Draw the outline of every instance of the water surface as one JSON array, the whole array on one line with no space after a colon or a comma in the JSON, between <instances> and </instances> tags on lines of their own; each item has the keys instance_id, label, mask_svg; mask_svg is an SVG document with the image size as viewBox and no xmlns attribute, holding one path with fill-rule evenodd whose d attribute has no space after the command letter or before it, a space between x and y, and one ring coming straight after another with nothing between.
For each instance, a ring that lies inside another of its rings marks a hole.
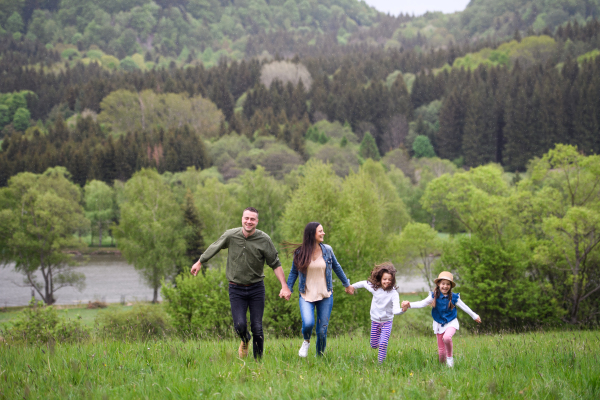
<instances>
[{"instance_id":1,"label":"water surface","mask_svg":"<svg viewBox=\"0 0 600 400\"><path fill-rule=\"evenodd\" d=\"M139 273L120 256L112 255L93 255L87 257L88 261L83 261L80 266L76 267L76 271L84 273L86 286L81 292L72 287L64 287L55 292L56 304L70 304L87 303L88 301L99 300L111 303L138 301L152 301L153 290L144 284ZM13 264L0 269L0 306L16 306L27 305L31 298L31 287L23 287L23 275L15 271ZM35 293L35 299L41 300L40 294ZM38 277L41 281L41 273Z\"/></svg>"}]
</instances>

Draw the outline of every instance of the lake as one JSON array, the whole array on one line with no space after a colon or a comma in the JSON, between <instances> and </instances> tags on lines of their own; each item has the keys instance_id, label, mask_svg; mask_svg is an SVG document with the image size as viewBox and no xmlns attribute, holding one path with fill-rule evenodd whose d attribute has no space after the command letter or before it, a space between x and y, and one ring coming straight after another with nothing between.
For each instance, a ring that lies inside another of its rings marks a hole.
<instances>
[{"instance_id":1,"label":"lake","mask_svg":"<svg viewBox=\"0 0 600 400\"><path fill-rule=\"evenodd\" d=\"M62 288L54 294L58 304L70 304L87 303L88 301L99 300L111 303L139 301L152 301L153 290L145 285L140 276L133 266L128 264L123 257L114 255L90 255L85 263L75 269L79 272L85 273L86 279L86 286L81 293L73 287ZM14 271L14 266L8 266L0 269L0 306L16 306L27 305L31 298L31 287L23 287L23 275ZM41 300L40 296L35 292L36 299Z\"/></svg>"},{"instance_id":2,"label":"lake","mask_svg":"<svg viewBox=\"0 0 600 400\"><path fill-rule=\"evenodd\" d=\"M123 257L114 255L92 255L75 270L86 275L86 286L81 292L71 287L62 288L55 293L56 304L67 305L85 304L89 301L99 300L109 303L144 301L148 301L152 299L153 292L151 288L145 285L140 276L133 266L128 264ZM31 298L31 288L23 286L23 275L14 271L14 266L8 266L0 269L0 307L20 306L27 305ZM407 277L397 276L399 291L405 293L426 291L428 286L422 278L416 277ZM35 298L41 300L39 294L35 293ZM271 273L267 267L265 273Z\"/></svg>"}]
</instances>

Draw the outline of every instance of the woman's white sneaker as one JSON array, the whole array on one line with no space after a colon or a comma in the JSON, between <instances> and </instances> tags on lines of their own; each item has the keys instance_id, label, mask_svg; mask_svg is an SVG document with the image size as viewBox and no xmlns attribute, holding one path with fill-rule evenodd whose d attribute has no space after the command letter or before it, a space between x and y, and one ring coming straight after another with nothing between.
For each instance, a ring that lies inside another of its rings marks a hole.
<instances>
[{"instance_id":1,"label":"woman's white sneaker","mask_svg":"<svg viewBox=\"0 0 600 400\"><path fill-rule=\"evenodd\" d=\"M310 342L304 341L299 351L299 356L302 357L307 357L308 353L309 345L310 347Z\"/></svg>"},{"instance_id":2,"label":"woman's white sneaker","mask_svg":"<svg viewBox=\"0 0 600 400\"><path fill-rule=\"evenodd\" d=\"M447 357L446 363L448 367L452 368L454 365L454 361L453 357Z\"/></svg>"}]
</instances>

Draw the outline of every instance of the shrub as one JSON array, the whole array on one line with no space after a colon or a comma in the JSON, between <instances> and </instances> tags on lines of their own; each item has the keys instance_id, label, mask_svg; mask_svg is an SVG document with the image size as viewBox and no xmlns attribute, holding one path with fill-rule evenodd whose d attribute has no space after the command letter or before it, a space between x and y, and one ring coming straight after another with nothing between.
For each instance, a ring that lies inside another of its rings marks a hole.
<instances>
[{"instance_id":1,"label":"shrub","mask_svg":"<svg viewBox=\"0 0 600 400\"><path fill-rule=\"evenodd\" d=\"M134 305L132 309L127 311L123 311L107 310L99 313L96 319L96 323L102 326L99 332L100 336L113 338L120 340L146 340L152 338L162 338L167 336L174 330L164 309L159 305L146 305Z\"/></svg>"},{"instance_id":2,"label":"shrub","mask_svg":"<svg viewBox=\"0 0 600 400\"><path fill-rule=\"evenodd\" d=\"M234 337L228 292L228 285L224 270L206 270L204 274L193 277L188 274L181 274L176 279L175 286L163 285L162 290L166 310L172 319L174 326L182 336ZM281 287L279 281L269 268L265 266L265 288L266 294L263 321L263 329L266 334L281 337L300 337L302 324L298 301L298 283L297 281L290 301L286 301L278 297ZM328 333L332 335L343 334L353 330L370 327L369 313L372 296L367 292L354 296L346 295L341 284L337 281L334 286L335 304Z\"/></svg>"},{"instance_id":3,"label":"shrub","mask_svg":"<svg viewBox=\"0 0 600 400\"><path fill-rule=\"evenodd\" d=\"M17 343L31 344L38 343L63 342L77 342L89 338L89 331L77 320L74 321L59 317L56 309L51 306L45 306L43 302L36 303L33 299L27 309L26 307L12 325L5 333L5 339Z\"/></svg>"},{"instance_id":4,"label":"shrub","mask_svg":"<svg viewBox=\"0 0 600 400\"><path fill-rule=\"evenodd\" d=\"M199 274L196 278L184 273L176 277L174 287L163 282L161 294L165 300L165 310L170 315L174 327L180 334L186 336L206 335L231 336L232 332L232 320L229 301L228 286L224 270L205 270L203 274Z\"/></svg>"}]
</instances>

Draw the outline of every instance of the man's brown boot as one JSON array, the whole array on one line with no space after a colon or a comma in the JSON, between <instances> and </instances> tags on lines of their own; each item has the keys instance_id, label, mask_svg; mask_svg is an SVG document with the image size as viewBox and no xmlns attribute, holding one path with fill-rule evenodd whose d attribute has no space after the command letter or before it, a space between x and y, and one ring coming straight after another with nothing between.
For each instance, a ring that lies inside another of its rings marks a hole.
<instances>
[{"instance_id":1,"label":"man's brown boot","mask_svg":"<svg viewBox=\"0 0 600 400\"><path fill-rule=\"evenodd\" d=\"M238 352L239 358L246 358L248 355L248 351L249 343L247 343L243 341L241 341L241 343L238 349Z\"/></svg>"}]
</instances>

